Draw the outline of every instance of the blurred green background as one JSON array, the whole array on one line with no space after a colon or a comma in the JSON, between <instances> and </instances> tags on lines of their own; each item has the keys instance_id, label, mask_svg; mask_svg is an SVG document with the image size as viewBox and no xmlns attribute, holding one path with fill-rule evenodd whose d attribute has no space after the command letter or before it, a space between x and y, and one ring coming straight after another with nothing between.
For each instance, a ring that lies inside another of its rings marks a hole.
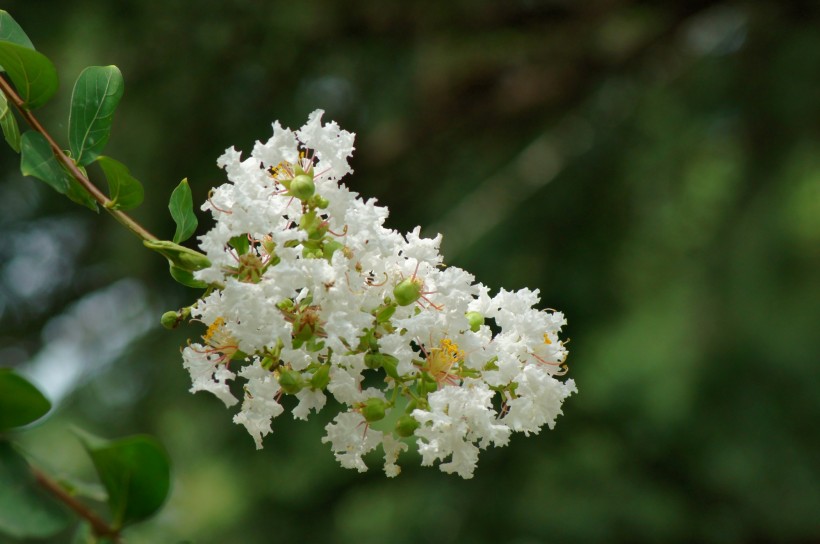
<instances>
[{"instance_id":1,"label":"blurred green background","mask_svg":"<svg viewBox=\"0 0 820 544\"><path fill-rule=\"evenodd\" d=\"M146 203L133 214L160 237L174 233L166 202L180 178L189 177L197 203L225 179L214 161L230 145L246 151L270 134L273 119L297 128L316 107L359 136L348 185L393 210L387 225L405 232L419 223L427 235L443 232L445 260L470 271L491 288L539 287L544 306L563 310L569 319L570 372L581 392L568 400L555 430L513 439L508 447L483 452L474 479L467 481L419 466L416 455L405 455L400 478L386 479L376 458L365 476L339 468L321 437L330 410L306 424L282 415L261 452L216 398L190 394L178 347L203 332L194 325L172 333L158 328L160 312L191 302L195 293L171 282L165 264L107 216L95 216L19 173L16 154L0 151L0 365L14 367L42 386L59 405L49 420L23 436L25 446L52 474L94 474L68 427L77 425L107 437L149 432L167 445L175 470L171 500L157 518L127 533L127 543L279 543L802 542L820 542L820 7L815 1L688 1L668 2L537 0L418 2L99 0L4 0L4 6L60 70L62 93L38 115L63 144L72 82L86 65L117 64L127 83L108 150L146 184Z\"/></svg>"}]
</instances>

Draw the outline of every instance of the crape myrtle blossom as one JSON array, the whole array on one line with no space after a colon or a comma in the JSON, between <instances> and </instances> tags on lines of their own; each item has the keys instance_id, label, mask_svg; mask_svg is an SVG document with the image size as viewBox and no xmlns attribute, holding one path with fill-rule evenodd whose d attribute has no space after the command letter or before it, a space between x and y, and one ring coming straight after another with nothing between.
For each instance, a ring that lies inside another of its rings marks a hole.
<instances>
[{"instance_id":1,"label":"crape myrtle blossom","mask_svg":"<svg viewBox=\"0 0 820 544\"><path fill-rule=\"evenodd\" d=\"M242 403L233 421L246 427L260 449L273 421L290 406L294 418L307 419L333 398L344 407L328 426L324 440L344 467L366 471L365 455L381 446L387 476L399 474L398 456L414 442L425 466L438 462L443 471L471 478L481 449L506 445L512 432L537 433L545 425L552 428L565 398L576 391L573 380L558 380L566 371L567 350L558 334L566 321L560 312L537 310L538 290L501 291L493 295L467 271L444 265L439 250L441 236L423 239L418 228L404 235L384 226L388 210L358 196L339 181L351 171L349 163L355 136L332 122L324 123L319 109L295 132L274 122L272 138L256 144L247 159L231 147L217 161L227 174L228 182L212 190L202 209L212 212L216 225L199 240L211 264L194 275L210 287L185 313L208 327L201 343L192 343L183 350L184 365L192 377L192 391L210 391L229 407Z\"/></svg>"}]
</instances>

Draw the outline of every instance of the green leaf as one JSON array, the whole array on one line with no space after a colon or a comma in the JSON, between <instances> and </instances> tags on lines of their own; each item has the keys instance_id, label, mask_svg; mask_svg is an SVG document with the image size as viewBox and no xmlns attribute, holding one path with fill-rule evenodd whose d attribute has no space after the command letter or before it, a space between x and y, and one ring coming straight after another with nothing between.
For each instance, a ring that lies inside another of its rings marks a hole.
<instances>
[{"instance_id":1,"label":"green leaf","mask_svg":"<svg viewBox=\"0 0 820 544\"><path fill-rule=\"evenodd\" d=\"M16 539L31 538L44 538L56 534L68 526L72 518L58 503L44 492L36 481L26 461L12 447L8 442L0 441L0 532Z\"/></svg>"},{"instance_id":2,"label":"green leaf","mask_svg":"<svg viewBox=\"0 0 820 544\"><path fill-rule=\"evenodd\" d=\"M167 258L169 263L183 270L190 272L201 270L212 265L206 255L197 251L177 244L169 241L155 240L144 240L143 243L146 247L161 254Z\"/></svg>"},{"instance_id":3,"label":"green leaf","mask_svg":"<svg viewBox=\"0 0 820 544\"><path fill-rule=\"evenodd\" d=\"M4 93L0 92L0 125L5 139L12 149L16 152L20 153L20 134L18 125Z\"/></svg>"},{"instance_id":4,"label":"green leaf","mask_svg":"<svg viewBox=\"0 0 820 544\"><path fill-rule=\"evenodd\" d=\"M66 170L54 154L48 142L42 134L32 131L27 131L21 137L21 170L24 175L34 177L48 184L59 193L67 196L72 200L97 212L97 205L91 196Z\"/></svg>"},{"instance_id":5,"label":"green leaf","mask_svg":"<svg viewBox=\"0 0 820 544\"><path fill-rule=\"evenodd\" d=\"M55 93L59 85L56 70L52 62L48 58L34 50L10 41L1 40L0 45L0 64L9 76L14 84L27 109L35 109L46 103Z\"/></svg>"},{"instance_id":6,"label":"green leaf","mask_svg":"<svg viewBox=\"0 0 820 544\"><path fill-rule=\"evenodd\" d=\"M80 437L93 462L100 479L108 493L108 501L112 514L114 526L118 528L150 517L162 506L168 494L170 485L170 464L167 454L159 443L151 437L139 435L113 441L104 440L82 432Z\"/></svg>"},{"instance_id":7,"label":"green leaf","mask_svg":"<svg viewBox=\"0 0 820 544\"><path fill-rule=\"evenodd\" d=\"M250 245L248 236L243 234L244 235L238 235L234 237L229 240L230 245L234 248L239 255L244 255L249 251Z\"/></svg>"},{"instance_id":8,"label":"green leaf","mask_svg":"<svg viewBox=\"0 0 820 544\"><path fill-rule=\"evenodd\" d=\"M66 194L68 190L68 182L69 176L60 165L45 137L40 132L28 131L21 136L21 170L23 175L35 177L48 184L60 194Z\"/></svg>"},{"instance_id":9,"label":"green leaf","mask_svg":"<svg viewBox=\"0 0 820 544\"><path fill-rule=\"evenodd\" d=\"M208 287L208 284L195 278L192 272L178 267L171 263L169 263L169 270L170 274L174 280L181 284L192 288L203 289Z\"/></svg>"},{"instance_id":10,"label":"green leaf","mask_svg":"<svg viewBox=\"0 0 820 544\"><path fill-rule=\"evenodd\" d=\"M51 409L51 403L34 385L11 369L0 369L0 432L34 422L44 416Z\"/></svg>"},{"instance_id":11,"label":"green leaf","mask_svg":"<svg viewBox=\"0 0 820 544\"><path fill-rule=\"evenodd\" d=\"M0 40L9 41L33 50L34 48L33 44L26 34L16 21L12 18L10 14L4 10L0 10Z\"/></svg>"},{"instance_id":12,"label":"green leaf","mask_svg":"<svg viewBox=\"0 0 820 544\"><path fill-rule=\"evenodd\" d=\"M195 232L197 225L197 219L194 213L192 195L187 179L183 179L173 192L169 202L169 209L172 217L176 224L176 231L173 238L173 243L180 243L188 239Z\"/></svg>"},{"instance_id":13,"label":"green leaf","mask_svg":"<svg viewBox=\"0 0 820 544\"><path fill-rule=\"evenodd\" d=\"M110 208L126 210L134 208L143 202L144 193L143 186L138 180L131 176L130 172L126 166L110 157L99 155L96 160L102 169L109 186L109 195L113 203Z\"/></svg>"},{"instance_id":14,"label":"green leaf","mask_svg":"<svg viewBox=\"0 0 820 544\"><path fill-rule=\"evenodd\" d=\"M124 93L124 82L120 70L115 66L94 66L83 69L73 89L69 119L69 147L77 164L84 166L94 161L102 152L109 139L114 112Z\"/></svg>"}]
</instances>

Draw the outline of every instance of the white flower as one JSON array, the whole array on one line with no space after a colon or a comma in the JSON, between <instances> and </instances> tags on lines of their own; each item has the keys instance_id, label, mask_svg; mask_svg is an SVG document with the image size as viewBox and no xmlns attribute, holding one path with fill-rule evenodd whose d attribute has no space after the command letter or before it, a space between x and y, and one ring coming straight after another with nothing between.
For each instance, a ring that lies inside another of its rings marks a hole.
<instances>
[{"instance_id":1,"label":"white flower","mask_svg":"<svg viewBox=\"0 0 820 544\"><path fill-rule=\"evenodd\" d=\"M555 379L543 366L535 365L527 365L514 380L518 385L515 391L516 397L507 401L508 411L502 420L515 431L522 432L527 436L531 433L539 433L541 427L546 424L552 429L558 415L562 414L561 405L568 396L577 391L574 381L570 379L563 383Z\"/></svg>"},{"instance_id":2,"label":"white flower","mask_svg":"<svg viewBox=\"0 0 820 544\"><path fill-rule=\"evenodd\" d=\"M469 379L463 386L446 386L429 396L430 410L414 410L412 415L421 425L417 431L419 451L422 456L422 465L429 466L437 460L442 460L449 456L452 460L439 466L441 470L448 473L456 472L464 478L471 478L478 458L478 451L492 443L498 446L506 445L509 439L510 429L506 425L499 423L491 401L493 393L482 381ZM479 447L473 443L479 442Z\"/></svg>"},{"instance_id":3,"label":"white flower","mask_svg":"<svg viewBox=\"0 0 820 544\"><path fill-rule=\"evenodd\" d=\"M236 403L227 382L239 377L246 393L235 422L244 425L260 449L273 419L284 411L279 401L284 394L297 397L293 418L304 419L325 407L328 393L343 406L324 436L342 466L366 471L362 456L382 443L387 477L399 474L398 456L409 447L400 438L414 437L425 466L441 461L441 470L468 478L474 473L480 449L507 444L511 432L537 433L545 424L552 428L565 398L575 391L574 382L555 379L566 372L567 350L558 333L566 322L561 312L537 310L538 290L501 291L493 295L467 271L444 265L439 249L443 237L422 238L419 226L405 235L384 226L389 212L373 199L365 200L339 182L347 174L355 136L332 122L322 123L322 110L316 110L298 131L273 123L273 136L256 144L247 158L231 147L217 161L229 180L213 190L202 209L211 212L215 226L198 240L211 265L193 275L210 286L205 296L186 310L192 318L208 326L203 345L193 344L183 351L184 367L191 373L192 391L208 390L229 406ZM391 431L374 430L367 422L390 421L411 399L417 408Z\"/></svg>"},{"instance_id":4,"label":"white flower","mask_svg":"<svg viewBox=\"0 0 820 544\"><path fill-rule=\"evenodd\" d=\"M355 469L360 472L367 472L367 467L362 458L363 455L376 448L382 440L382 433L368 427L363 416L356 412L344 412L337 415L332 422L325 427L327 435L322 439L323 443L330 443L335 457L343 467Z\"/></svg>"},{"instance_id":5,"label":"white flower","mask_svg":"<svg viewBox=\"0 0 820 544\"><path fill-rule=\"evenodd\" d=\"M241 411L234 418L235 423L244 425L255 441L257 449L262 449L262 438L271 432L271 420L283 412L283 407L276 401L280 388L273 374L268 370L264 368L257 361L247 366L238 374L247 380L245 387L246 392Z\"/></svg>"},{"instance_id":6,"label":"white flower","mask_svg":"<svg viewBox=\"0 0 820 544\"><path fill-rule=\"evenodd\" d=\"M204 391L210 392L224 402L227 407L235 405L238 401L230 391L227 381L235 378L235 374L227 369L224 364L217 364L215 357L207 352L205 347L199 344L193 344L183 349L183 367L190 372L192 383L191 392Z\"/></svg>"}]
</instances>

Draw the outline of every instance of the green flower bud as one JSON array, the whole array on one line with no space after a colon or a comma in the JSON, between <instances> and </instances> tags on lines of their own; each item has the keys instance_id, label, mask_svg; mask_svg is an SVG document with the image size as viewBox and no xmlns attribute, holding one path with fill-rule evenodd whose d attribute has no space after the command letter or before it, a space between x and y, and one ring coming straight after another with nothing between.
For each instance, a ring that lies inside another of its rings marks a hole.
<instances>
[{"instance_id":1,"label":"green flower bud","mask_svg":"<svg viewBox=\"0 0 820 544\"><path fill-rule=\"evenodd\" d=\"M478 312L472 311L465 314L465 315L470 325L470 330L473 332L478 332L481 326L484 324L485 320L484 316Z\"/></svg>"},{"instance_id":2,"label":"green flower bud","mask_svg":"<svg viewBox=\"0 0 820 544\"><path fill-rule=\"evenodd\" d=\"M379 353L366 353L364 359L365 364L367 368L372 369L377 369L383 367L383 354Z\"/></svg>"},{"instance_id":3,"label":"green flower bud","mask_svg":"<svg viewBox=\"0 0 820 544\"><path fill-rule=\"evenodd\" d=\"M323 252L321 248L317 248L303 247L302 254L303 258L308 259L317 259L323 257Z\"/></svg>"},{"instance_id":4,"label":"green flower bud","mask_svg":"<svg viewBox=\"0 0 820 544\"><path fill-rule=\"evenodd\" d=\"M421 294L422 285L421 281L414 277L404 280L395 286L393 292L397 304L401 306L406 306L414 303L420 298Z\"/></svg>"},{"instance_id":5,"label":"green flower bud","mask_svg":"<svg viewBox=\"0 0 820 544\"><path fill-rule=\"evenodd\" d=\"M384 400L377 398L370 398L361 404L360 411L363 416L368 423L372 423L383 419L385 415L387 404Z\"/></svg>"},{"instance_id":6,"label":"green flower bud","mask_svg":"<svg viewBox=\"0 0 820 544\"><path fill-rule=\"evenodd\" d=\"M294 302L290 299L283 299L283 300L279 302L276 304L277 308L283 311L288 311L292 309L294 305Z\"/></svg>"},{"instance_id":7,"label":"green flower bud","mask_svg":"<svg viewBox=\"0 0 820 544\"><path fill-rule=\"evenodd\" d=\"M400 436L405 438L413 435L415 431L420 425L418 421L414 419L411 415L405 414L398 419L395 426L396 433Z\"/></svg>"},{"instance_id":8,"label":"green flower bud","mask_svg":"<svg viewBox=\"0 0 820 544\"><path fill-rule=\"evenodd\" d=\"M310 384L313 389L322 390L326 388L330 380L329 376L330 366L331 365L327 364L319 367L314 373L310 380Z\"/></svg>"},{"instance_id":9,"label":"green flower bud","mask_svg":"<svg viewBox=\"0 0 820 544\"><path fill-rule=\"evenodd\" d=\"M312 176L305 174L300 174L292 179L290 185L290 194L302 201L308 200L315 193L315 185Z\"/></svg>"},{"instance_id":10,"label":"green flower bud","mask_svg":"<svg viewBox=\"0 0 820 544\"><path fill-rule=\"evenodd\" d=\"M320 209L325 209L329 206L329 201L325 198L319 195L314 195L311 200L310 203L314 206Z\"/></svg>"},{"instance_id":11,"label":"green flower bud","mask_svg":"<svg viewBox=\"0 0 820 544\"><path fill-rule=\"evenodd\" d=\"M161 317L161 323L164 328L169 329L174 329L180 324L181 317L177 311L168 311L163 313Z\"/></svg>"},{"instance_id":12,"label":"green flower bud","mask_svg":"<svg viewBox=\"0 0 820 544\"><path fill-rule=\"evenodd\" d=\"M305 387L303 378L299 372L291 370L281 369L279 373L278 381L281 388L286 394L295 394Z\"/></svg>"}]
</instances>

